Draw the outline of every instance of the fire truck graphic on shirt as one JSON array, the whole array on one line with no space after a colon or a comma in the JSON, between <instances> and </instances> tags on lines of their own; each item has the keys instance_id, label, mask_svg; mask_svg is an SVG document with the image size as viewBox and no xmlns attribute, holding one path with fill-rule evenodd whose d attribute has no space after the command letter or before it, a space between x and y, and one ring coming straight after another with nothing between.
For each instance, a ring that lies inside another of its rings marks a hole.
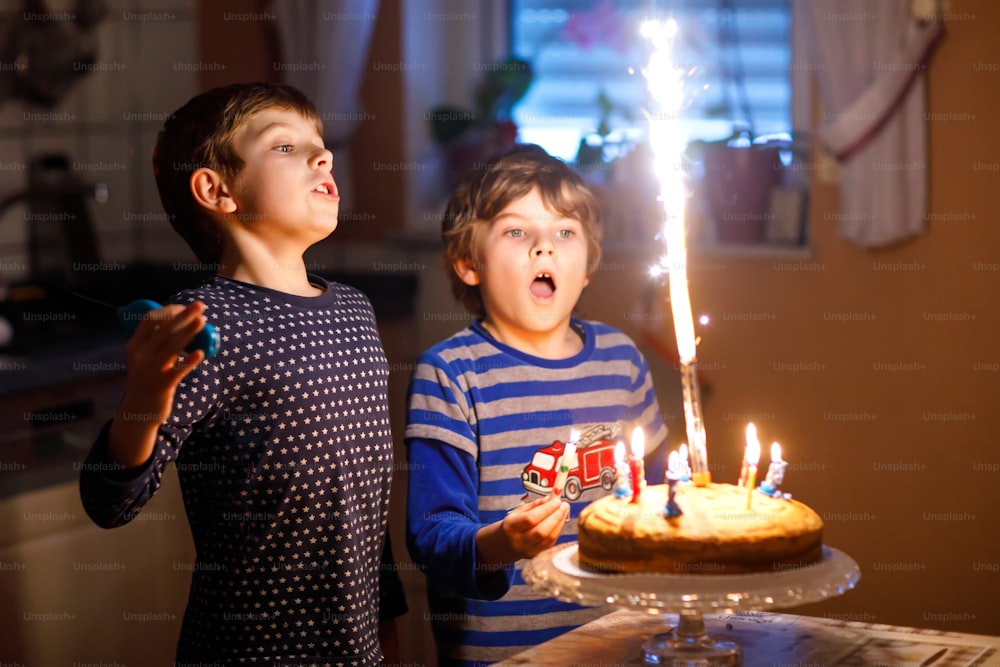
<instances>
[{"instance_id":1,"label":"fire truck graphic on shirt","mask_svg":"<svg viewBox=\"0 0 1000 667\"><path fill-rule=\"evenodd\" d=\"M620 438L617 424L602 424L585 429L576 445L576 461L571 461L562 496L571 501L577 500L584 491L598 487L608 490L612 489L615 478L614 448ZM565 443L556 440L552 445L536 450L530 462L524 469L521 475L523 485L527 491L542 495L551 493L565 448Z\"/></svg>"}]
</instances>

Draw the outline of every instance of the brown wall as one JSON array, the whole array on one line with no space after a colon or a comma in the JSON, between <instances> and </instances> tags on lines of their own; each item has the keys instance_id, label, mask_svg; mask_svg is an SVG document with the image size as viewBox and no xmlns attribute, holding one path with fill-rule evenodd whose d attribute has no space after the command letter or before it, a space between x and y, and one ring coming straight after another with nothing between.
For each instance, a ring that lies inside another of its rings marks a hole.
<instances>
[{"instance_id":1,"label":"brown wall","mask_svg":"<svg viewBox=\"0 0 1000 667\"><path fill-rule=\"evenodd\" d=\"M201 72L200 87L202 91L226 84L251 81L279 81L278 72L273 65L280 60L278 39L270 0L214 0L210 2L198 3L199 46L206 69ZM233 17L252 17L256 20L233 20Z\"/></svg>"},{"instance_id":2,"label":"brown wall","mask_svg":"<svg viewBox=\"0 0 1000 667\"><path fill-rule=\"evenodd\" d=\"M806 260L691 257L705 268L690 275L693 309L711 314L714 322L703 331L699 355L714 390L705 410L710 460L723 466L715 478L735 482L747 421L755 421L766 449L773 438L782 442L790 466L784 487L826 517L826 543L854 557L864 573L857 589L838 599L799 611L877 622L996 634L1000 628L993 597L1000 588L1000 454L996 448L1000 427L995 404L1000 396L1000 321L995 300L1000 284L1000 237L997 171L983 171L982 163L1000 167L1000 73L995 72L1000 54L994 26L1000 25L1000 6L989 0L954 0L950 11L967 19L948 22L947 36L928 69L928 114L969 114L969 120L927 120L931 220L926 235L894 248L867 251L837 236L838 186L812 182L811 224L815 256ZM682 440L683 423L674 424L673 446ZM843 322L834 318L847 312L867 319ZM935 319L946 312L962 320L945 322Z\"/></svg>"}]
</instances>

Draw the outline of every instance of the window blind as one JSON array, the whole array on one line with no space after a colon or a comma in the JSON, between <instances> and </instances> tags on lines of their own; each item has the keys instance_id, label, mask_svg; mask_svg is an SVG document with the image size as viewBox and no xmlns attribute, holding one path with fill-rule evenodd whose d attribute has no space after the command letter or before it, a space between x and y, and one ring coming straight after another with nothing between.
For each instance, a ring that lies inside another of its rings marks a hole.
<instances>
[{"instance_id":1,"label":"window blind","mask_svg":"<svg viewBox=\"0 0 1000 667\"><path fill-rule=\"evenodd\" d=\"M638 32L642 19L674 17L680 29L672 58L692 73L685 81L685 108L678 124L690 139L714 140L730 135L736 126L751 129L755 136L791 132L791 0L511 0L511 53L533 64L533 85L512 113L522 141L538 143L562 159L573 160L582 138L595 137L603 116L598 99L603 94L612 106L605 120L606 139L612 143L641 137L644 125L642 112L649 100L641 70L648 57L648 46Z\"/></svg>"}]
</instances>

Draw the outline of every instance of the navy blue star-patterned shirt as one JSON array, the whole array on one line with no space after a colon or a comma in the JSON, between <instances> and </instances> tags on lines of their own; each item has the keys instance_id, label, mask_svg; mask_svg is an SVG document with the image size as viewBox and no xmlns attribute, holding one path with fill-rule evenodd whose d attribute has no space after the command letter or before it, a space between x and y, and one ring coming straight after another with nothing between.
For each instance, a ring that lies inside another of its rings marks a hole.
<instances>
[{"instance_id":1,"label":"navy blue star-patterned shirt","mask_svg":"<svg viewBox=\"0 0 1000 667\"><path fill-rule=\"evenodd\" d=\"M324 292L319 296L303 298L220 277L170 299L174 303L204 302L207 320L218 328L222 343L219 354L196 367L178 386L171 415L160 427L154 453L143 469L123 475L98 464L106 460L106 426L81 469L80 489L85 510L98 525L110 528L130 522L157 491L168 462L176 465L197 556L178 648L177 663L226 664L237 662L363 666L378 664L379 579L390 572L380 564L387 523L393 456L387 397L388 367L370 303L358 289L309 276Z\"/></svg>"}]
</instances>

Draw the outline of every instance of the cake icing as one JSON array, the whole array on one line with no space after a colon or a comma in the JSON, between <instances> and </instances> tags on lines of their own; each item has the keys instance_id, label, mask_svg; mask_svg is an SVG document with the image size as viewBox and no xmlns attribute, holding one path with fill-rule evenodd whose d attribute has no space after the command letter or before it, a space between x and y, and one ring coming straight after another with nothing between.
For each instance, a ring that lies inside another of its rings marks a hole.
<instances>
[{"instance_id":1,"label":"cake icing","mask_svg":"<svg viewBox=\"0 0 1000 667\"><path fill-rule=\"evenodd\" d=\"M821 559L823 522L817 513L803 503L791 499L777 498L755 491L747 509L748 488L728 484L711 484L701 487L687 483L678 485L675 500L684 513L669 519L664 512L668 498L668 485L647 486L642 490L638 502L607 496L588 505L580 514L578 530L580 564L586 568L607 572L655 572L673 574L730 574L773 571L807 565Z\"/></svg>"}]
</instances>

